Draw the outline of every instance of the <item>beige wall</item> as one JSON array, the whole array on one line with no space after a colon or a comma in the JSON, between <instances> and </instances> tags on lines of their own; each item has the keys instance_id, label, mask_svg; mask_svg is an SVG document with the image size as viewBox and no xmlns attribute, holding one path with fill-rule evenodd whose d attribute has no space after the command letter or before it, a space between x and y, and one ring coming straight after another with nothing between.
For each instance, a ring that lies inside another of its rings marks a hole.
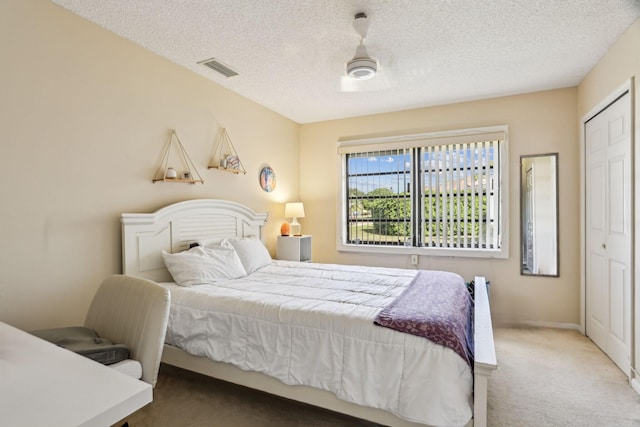
<instances>
[{"instance_id":1,"label":"beige wall","mask_svg":"<svg viewBox=\"0 0 640 427\"><path fill-rule=\"evenodd\" d=\"M258 211L269 211L271 219L266 230L270 249L275 256L275 239L283 214L283 202L299 198L298 155L299 125L104 30L45 0L3 0L0 4L0 50L3 62L0 83L0 151L2 178L0 182L1 217L0 226L0 320L27 329L81 323L98 284L107 275L121 271L119 215L123 212L147 212L176 201L197 198L222 198L242 203ZM168 128L175 128L205 184L151 183L169 135ZM244 176L206 168L220 126L226 127L248 173ZM277 188L271 193L262 192L257 180L261 164L270 163L277 175Z\"/></svg>"},{"instance_id":2,"label":"beige wall","mask_svg":"<svg viewBox=\"0 0 640 427\"><path fill-rule=\"evenodd\" d=\"M452 270L459 273L469 281L476 275L485 275L492 282L491 295L494 320L497 324L522 323L543 323L579 324L579 214L577 210L579 185L578 161L579 155L576 122L577 92L575 88L565 89L392 113L303 125L301 129L300 161L301 169L301 196L305 205L306 217L303 221L304 232L313 235L314 260L320 262L351 263L411 268L409 256L398 256L344 253L336 252L336 202L338 193L336 142L341 138L362 135L440 131L507 124L509 128L509 229L510 257L505 260L486 260L439 257L420 257L419 268ZM519 223L519 156L543 153L559 152L560 240L560 278L527 277L520 275Z\"/></svg>"},{"instance_id":3,"label":"beige wall","mask_svg":"<svg viewBox=\"0 0 640 427\"><path fill-rule=\"evenodd\" d=\"M578 88L578 117L582 118L617 89L631 79L635 78L635 92L640 88L640 18L631 26L583 80ZM640 113L640 99L636 96L635 111ZM636 129L639 129L638 125L638 116L636 113Z\"/></svg>"}]
</instances>

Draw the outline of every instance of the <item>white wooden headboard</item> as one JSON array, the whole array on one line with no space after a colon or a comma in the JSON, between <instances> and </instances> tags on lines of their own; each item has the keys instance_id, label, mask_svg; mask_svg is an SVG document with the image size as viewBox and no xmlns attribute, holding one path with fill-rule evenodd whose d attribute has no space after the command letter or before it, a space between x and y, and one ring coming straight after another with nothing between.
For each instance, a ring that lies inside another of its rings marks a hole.
<instances>
[{"instance_id":1,"label":"white wooden headboard","mask_svg":"<svg viewBox=\"0 0 640 427\"><path fill-rule=\"evenodd\" d=\"M268 213L258 213L236 202L212 199L195 199L176 203L162 208L153 213L123 213L121 217L122 233L123 274L146 278L157 282L172 281L170 274L166 269L161 254L163 250L172 253L188 249L191 243L204 239L240 236L244 237L253 236L263 239L262 228L268 217Z\"/></svg>"}]
</instances>

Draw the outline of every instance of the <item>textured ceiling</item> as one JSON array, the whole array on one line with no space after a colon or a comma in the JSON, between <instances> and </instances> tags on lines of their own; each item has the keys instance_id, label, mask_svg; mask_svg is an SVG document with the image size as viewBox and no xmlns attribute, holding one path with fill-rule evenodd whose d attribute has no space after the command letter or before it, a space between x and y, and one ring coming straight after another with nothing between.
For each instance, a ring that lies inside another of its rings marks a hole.
<instances>
[{"instance_id":1,"label":"textured ceiling","mask_svg":"<svg viewBox=\"0 0 640 427\"><path fill-rule=\"evenodd\" d=\"M640 0L255 0L52 0L57 4L141 46L299 123L305 123L544 90L575 86L640 15ZM345 77L345 62L353 57L359 39L352 25L354 15L362 10L368 14L370 25L366 43L370 55L379 60L381 70L374 79L358 82ZM215 57L238 72L238 76L226 78L197 62Z\"/></svg>"}]
</instances>

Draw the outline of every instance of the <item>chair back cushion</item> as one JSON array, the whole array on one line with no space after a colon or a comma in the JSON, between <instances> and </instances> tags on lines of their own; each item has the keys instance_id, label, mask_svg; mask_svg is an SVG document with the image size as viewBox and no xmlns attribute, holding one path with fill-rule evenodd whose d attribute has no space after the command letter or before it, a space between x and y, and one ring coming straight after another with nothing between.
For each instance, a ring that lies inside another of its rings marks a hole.
<instances>
[{"instance_id":1,"label":"chair back cushion","mask_svg":"<svg viewBox=\"0 0 640 427\"><path fill-rule=\"evenodd\" d=\"M84 326L95 330L100 336L125 345L130 349L130 359L139 361L142 365L142 380L154 386L156 382L163 348L169 314L170 296L169 290L150 280L124 275L114 275L105 279L94 296L87 315Z\"/></svg>"}]
</instances>

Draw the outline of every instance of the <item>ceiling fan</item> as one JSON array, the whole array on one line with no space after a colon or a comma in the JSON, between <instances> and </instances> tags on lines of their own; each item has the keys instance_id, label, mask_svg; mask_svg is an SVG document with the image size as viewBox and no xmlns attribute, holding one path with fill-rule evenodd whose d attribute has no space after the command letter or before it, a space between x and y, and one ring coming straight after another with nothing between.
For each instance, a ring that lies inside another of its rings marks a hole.
<instances>
[{"instance_id":1,"label":"ceiling fan","mask_svg":"<svg viewBox=\"0 0 640 427\"><path fill-rule=\"evenodd\" d=\"M369 21L367 15L362 12L355 14L353 26L360 37L360 41L353 58L346 63L346 70L349 77L359 80L366 80L374 77L378 68L377 60L369 56L367 49L365 45L365 40L369 26Z\"/></svg>"},{"instance_id":2,"label":"ceiling fan","mask_svg":"<svg viewBox=\"0 0 640 427\"><path fill-rule=\"evenodd\" d=\"M353 57L347 61L344 67L346 72L342 75L340 83L342 92L359 92L385 90L394 85L387 66L391 62L391 58L385 58L385 67L374 57L370 56L365 45L365 41L369 28L370 22L366 13L360 12L354 16L353 26L359 38L359 42Z\"/></svg>"}]
</instances>

